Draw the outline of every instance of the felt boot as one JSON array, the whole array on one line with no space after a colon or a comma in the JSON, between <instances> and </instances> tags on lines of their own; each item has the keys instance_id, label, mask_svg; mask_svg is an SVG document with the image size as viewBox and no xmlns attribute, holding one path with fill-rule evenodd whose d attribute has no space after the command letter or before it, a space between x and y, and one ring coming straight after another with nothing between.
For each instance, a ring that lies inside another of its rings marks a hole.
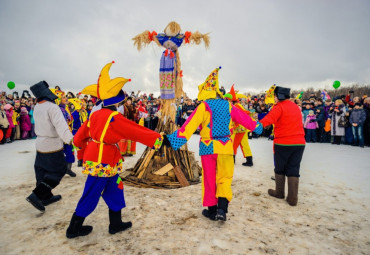
<instances>
[{"instance_id":1,"label":"felt boot","mask_svg":"<svg viewBox=\"0 0 370 255\"><path fill-rule=\"evenodd\" d=\"M216 217L216 220L220 220L225 221L227 220L226 214L228 213L228 205L229 201L225 198L223 197L219 197L218 200L218 205Z\"/></svg>"},{"instance_id":2,"label":"felt boot","mask_svg":"<svg viewBox=\"0 0 370 255\"><path fill-rule=\"evenodd\" d=\"M85 217L81 217L76 215L76 213L74 213L71 219L71 221L69 227L67 228L66 235L67 238L74 238L80 236L85 236L89 234L93 229L93 227L88 225L84 226L82 225L85 219Z\"/></svg>"},{"instance_id":3,"label":"felt boot","mask_svg":"<svg viewBox=\"0 0 370 255\"><path fill-rule=\"evenodd\" d=\"M33 191L26 199L29 203L30 203L37 209L42 212L45 212L45 208L42 202Z\"/></svg>"},{"instance_id":4,"label":"felt boot","mask_svg":"<svg viewBox=\"0 0 370 255\"><path fill-rule=\"evenodd\" d=\"M298 201L298 196L299 178L297 177L288 177L288 193L287 200L288 204L292 206L296 206Z\"/></svg>"},{"instance_id":5,"label":"felt boot","mask_svg":"<svg viewBox=\"0 0 370 255\"><path fill-rule=\"evenodd\" d=\"M268 190L268 194L271 196L276 197L274 198L284 199L285 195L285 190L284 192L285 186L285 175L283 175L275 174L275 180L276 188L275 190L271 189Z\"/></svg>"},{"instance_id":6,"label":"felt boot","mask_svg":"<svg viewBox=\"0 0 370 255\"><path fill-rule=\"evenodd\" d=\"M42 200L50 199L53 196L51 192L52 187L46 183L44 182L40 182L32 192L26 199L29 203L31 203L34 207L42 212L46 211L45 210L45 208L42 202Z\"/></svg>"},{"instance_id":7,"label":"felt boot","mask_svg":"<svg viewBox=\"0 0 370 255\"><path fill-rule=\"evenodd\" d=\"M42 204L45 206L47 206L58 201L62 199L62 196L60 195L52 195L52 197L51 198L42 200Z\"/></svg>"},{"instance_id":8,"label":"felt boot","mask_svg":"<svg viewBox=\"0 0 370 255\"><path fill-rule=\"evenodd\" d=\"M204 209L202 212L202 215L210 219L211 220L215 221L216 219L217 209L217 205L213 206L208 207L208 209Z\"/></svg>"},{"instance_id":9,"label":"felt boot","mask_svg":"<svg viewBox=\"0 0 370 255\"><path fill-rule=\"evenodd\" d=\"M83 161L82 160L78 160L78 167L82 167L83 163Z\"/></svg>"},{"instance_id":10,"label":"felt boot","mask_svg":"<svg viewBox=\"0 0 370 255\"><path fill-rule=\"evenodd\" d=\"M241 164L244 166L249 166L249 167L253 166L253 161L252 156L248 156L247 158L246 156L246 162Z\"/></svg>"},{"instance_id":11,"label":"felt boot","mask_svg":"<svg viewBox=\"0 0 370 255\"><path fill-rule=\"evenodd\" d=\"M122 222L121 215L121 210L120 210L116 212L110 209L109 210L109 218L110 222L109 227L109 233L111 234L115 234L119 232L124 231L127 229L132 227L132 223L130 222Z\"/></svg>"},{"instance_id":12,"label":"felt boot","mask_svg":"<svg viewBox=\"0 0 370 255\"><path fill-rule=\"evenodd\" d=\"M76 177L76 173L74 173L71 169L72 167L72 163L68 163L67 166L67 170L66 174L67 174L72 177Z\"/></svg>"}]
</instances>

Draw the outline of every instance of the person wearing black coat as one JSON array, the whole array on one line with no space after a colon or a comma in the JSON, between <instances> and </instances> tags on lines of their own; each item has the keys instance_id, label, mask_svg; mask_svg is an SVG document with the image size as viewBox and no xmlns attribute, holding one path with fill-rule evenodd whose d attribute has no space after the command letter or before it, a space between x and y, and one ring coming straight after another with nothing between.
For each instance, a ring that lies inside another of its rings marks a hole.
<instances>
[{"instance_id":1,"label":"person wearing black coat","mask_svg":"<svg viewBox=\"0 0 370 255\"><path fill-rule=\"evenodd\" d=\"M325 123L325 110L324 112L323 102L321 98L318 98L316 101L316 106L314 109L314 110L316 117L316 121L318 122L317 137L317 141L321 143L323 142L323 138Z\"/></svg>"},{"instance_id":2,"label":"person wearing black coat","mask_svg":"<svg viewBox=\"0 0 370 255\"><path fill-rule=\"evenodd\" d=\"M356 146L364 147L364 146L363 126L366 119L366 112L361 108L361 103L357 103L356 102L355 107L350 116L349 121L352 126L352 130L354 138L354 142L353 145Z\"/></svg>"}]
</instances>

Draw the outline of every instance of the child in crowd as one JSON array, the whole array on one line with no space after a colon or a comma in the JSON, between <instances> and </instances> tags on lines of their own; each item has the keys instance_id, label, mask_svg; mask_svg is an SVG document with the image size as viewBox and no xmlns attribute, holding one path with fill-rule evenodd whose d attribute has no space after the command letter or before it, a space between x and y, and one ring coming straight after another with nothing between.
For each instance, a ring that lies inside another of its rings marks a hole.
<instances>
[{"instance_id":1,"label":"child in crowd","mask_svg":"<svg viewBox=\"0 0 370 255\"><path fill-rule=\"evenodd\" d=\"M15 128L15 135L14 139L17 140L21 139L20 122L20 102L19 100L15 100L14 106L13 113L12 117Z\"/></svg>"},{"instance_id":2,"label":"child in crowd","mask_svg":"<svg viewBox=\"0 0 370 255\"><path fill-rule=\"evenodd\" d=\"M22 140L27 139L31 136L29 136L29 132L30 132L32 128L30 118L27 110L26 107L22 107L21 109L20 118L20 126L22 134Z\"/></svg>"},{"instance_id":3,"label":"child in crowd","mask_svg":"<svg viewBox=\"0 0 370 255\"><path fill-rule=\"evenodd\" d=\"M318 127L318 123L316 119L316 115L315 115L313 110L310 110L308 115L307 116L304 125L305 130L306 128L306 142L311 142L315 143L317 139L316 138L316 130Z\"/></svg>"},{"instance_id":4,"label":"child in crowd","mask_svg":"<svg viewBox=\"0 0 370 255\"><path fill-rule=\"evenodd\" d=\"M302 105L303 111L302 109L303 117L303 123L305 123L305 122L310 110L311 110L311 104L309 103L305 103Z\"/></svg>"},{"instance_id":5,"label":"child in crowd","mask_svg":"<svg viewBox=\"0 0 370 255\"><path fill-rule=\"evenodd\" d=\"M6 134L6 142L9 143L13 142L14 141L15 127L13 119L13 108L10 104L6 104L4 107L9 124L9 127Z\"/></svg>"}]
</instances>

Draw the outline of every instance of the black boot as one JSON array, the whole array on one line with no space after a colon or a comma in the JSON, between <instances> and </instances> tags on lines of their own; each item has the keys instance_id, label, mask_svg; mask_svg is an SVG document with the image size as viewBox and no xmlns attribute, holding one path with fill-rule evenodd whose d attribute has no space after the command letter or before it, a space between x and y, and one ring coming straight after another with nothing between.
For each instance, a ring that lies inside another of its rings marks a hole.
<instances>
[{"instance_id":1,"label":"black boot","mask_svg":"<svg viewBox=\"0 0 370 255\"><path fill-rule=\"evenodd\" d=\"M211 220L215 221L216 219L217 209L217 205L213 206L208 207L208 209L204 209L202 212L202 215L210 219Z\"/></svg>"},{"instance_id":2,"label":"black boot","mask_svg":"<svg viewBox=\"0 0 370 255\"><path fill-rule=\"evenodd\" d=\"M74 238L80 236L85 236L89 234L93 229L93 227L88 225L84 226L82 225L85 219L84 217L77 216L76 213L74 213L71 219L71 221L69 227L67 228L66 235L67 238Z\"/></svg>"},{"instance_id":3,"label":"black boot","mask_svg":"<svg viewBox=\"0 0 370 255\"><path fill-rule=\"evenodd\" d=\"M247 158L246 156L246 162L241 164L244 166L249 166L249 167L253 166L253 163L252 156L248 156Z\"/></svg>"},{"instance_id":4,"label":"black boot","mask_svg":"<svg viewBox=\"0 0 370 255\"><path fill-rule=\"evenodd\" d=\"M121 210L120 210L116 212L110 209L109 210L109 218L110 222L109 227L109 233L111 234L115 234L117 233L125 230L132 227L132 223L130 222L122 222L121 215Z\"/></svg>"},{"instance_id":5,"label":"black boot","mask_svg":"<svg viewBox=\"0 0 370 255\"><path fill-rule=\"evenodd\" d=\"M52 187L50 187L47 183L43 182L40 182L32 192L26 199L29 202L37 209L44 213L45 209L45 208L42 202L42 200L50 199L53 196L51 192Z\"/></svg>"},{"instance_id":6,"label":"black boot","mask_svg":"<svg viewBox=\"0 0 370 255\"><path fill-rule=\"evenodd\" d=\"M226 221L227 218L226 215L228 212L228 205L229 201L225 198L223 197L219 197L218 200L218 207L216 216L216 220L219 220Z\"/></svg>"},{"instance_id":7,"label":"black boot","mask_svg":"<svg viewBox=\"0 0 370 255\"><path fill-rule=\"evenodd\" d=\"M48 199L42 200L42 204L45 206L47 206L58 201L62 199L62 196L60 195L52 195L52 197Z\"/></svg>"},{"instance_id":8,"label":"black boot","mask_svg":"<svg viewBox=\"0 0 370 255\"><path fill-rule=\"evenodd\" d=\"M67 163L67 169L66 174L67 174L72 177L76 177L76 173L75 173L71 170L72 166L72 163Z\"/></svg>"},{"instance_id":9,"label":"black boot","mask_svg":"<svg viewBox=\"0 0 370 255\"><path fill-rule=\"evenodd\" d=\"M83 161L82 160L78 160L78 167L82 167L83 163Z\"/></svg>"},{"instance_id":10,"label":"black boot","mask_svg":"<svg viewBox=\"0 0 370 255\"><path fill-rule=\"evenodd\" d=\"M26 199L29 203L31 203L34 207L42 212L45 212L45 208L42 202L33 191Z\"/></svg>"}]
</instances>

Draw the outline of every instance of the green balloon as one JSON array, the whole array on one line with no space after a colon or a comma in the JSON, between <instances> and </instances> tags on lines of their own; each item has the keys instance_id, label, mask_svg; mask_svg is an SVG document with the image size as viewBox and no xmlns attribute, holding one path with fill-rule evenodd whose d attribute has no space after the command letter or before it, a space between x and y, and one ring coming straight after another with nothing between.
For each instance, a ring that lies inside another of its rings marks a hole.
<instances>
[{"instance_id":1,"label":"green balloon","mask_svg":"<svg viewBox=\"0 0 370 255\"><path fill-rule=\"evenodd\" d=\"M13 81L9 81L7 84L8 88L12 90L13 89L15 88L15 83Z\"/></svg>"},{"instance_id":2,"label":"green balloon","mask_svg":"<svg viewBox=\"0 0 370 255\"><path fill-rule=\"evenodd\" d=\"M336 81L338 80L334 81L333 86L336 90L337 89L339 88L341 84L340 81Z\"/></svg>"}]
</instances>

